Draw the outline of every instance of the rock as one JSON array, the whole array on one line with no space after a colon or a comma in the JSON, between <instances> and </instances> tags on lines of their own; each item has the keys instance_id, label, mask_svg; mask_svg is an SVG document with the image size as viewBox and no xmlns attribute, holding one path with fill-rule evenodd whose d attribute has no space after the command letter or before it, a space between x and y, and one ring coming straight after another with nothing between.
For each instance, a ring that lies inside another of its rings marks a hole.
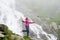
<instances>
[{"instance_id":1,"label":"rock","mask_svg":"<svg viewBox=\"0 0 60 40\"><path fill-rule=\"evenodd\" d=\"M4 37L4 35L0 33L0 38Z\"/></svg>"},{"instance_id":2,"label":"rock","mask_svg":"<svg viewBox=\"0 0 60 40\"><path fill-rule=\"evenodd\" d=\"M51 28L52 26L55 30L58 29L57 24L55 22L51 22Z\"/></svg>"},{"instance_id":3,"label":"rock","mask_svg":"<svg viewBox=\"0 0 60 40\"><path fill-rule=\"evenodd\" d=\"M60 25L58 25L58 29L60 29Z\"/></svg>"},{"instance_id":4,"label":"rock","mask_svg":"<svg viewBox=\"0 0 60 40\"><path fill-rule=\"evenodd\" d=\"M3 24L0 24L0 31L3 32L5 32L1 34L5 34L6 30L9 28L5 25Z\"/></svg>"}]
</instances>

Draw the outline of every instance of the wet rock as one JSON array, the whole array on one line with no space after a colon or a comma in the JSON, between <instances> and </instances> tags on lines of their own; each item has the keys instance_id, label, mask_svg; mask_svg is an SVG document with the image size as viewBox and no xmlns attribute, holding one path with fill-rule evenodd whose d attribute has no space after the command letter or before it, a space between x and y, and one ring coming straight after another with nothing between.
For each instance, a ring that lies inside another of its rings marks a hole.
<instances>
[{"instance_id":1,"label":"wet rock","mask_svg":"<svg viewBox=\"0 0 60 40\"><path fill-rule=\"evenodd\" d=\"M0 33L0 38L4 37L4 35Z\"/></svg>"},{"instance_id":2,"label":"wet rock","mask_svg":"<svg viewBox=\"0 0 60 40\"><path fill-rule=\"evenodd\" d=\"M6 25L2 24L0 24L0 31L4 33L1 34L5 34L5 33L8 28Z\"/></svg>"}]
</instances>

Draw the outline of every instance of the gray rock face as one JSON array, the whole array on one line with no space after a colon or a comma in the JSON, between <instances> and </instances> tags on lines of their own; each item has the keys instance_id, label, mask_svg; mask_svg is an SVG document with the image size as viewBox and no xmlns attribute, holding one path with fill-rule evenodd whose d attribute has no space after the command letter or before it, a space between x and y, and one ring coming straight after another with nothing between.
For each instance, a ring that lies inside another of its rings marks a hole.
<instances>
[{"instance_id":1,"label":"gray rock face","mask_svg":"<svg viewBox=\"0 0 60 40\"><path fill-rule=\"evenodd\" d=\"M2 24L0 24L0 30L1 32L5 32L8 28L6 25ZM6 33L1 33L4 34Z\"/></svg>"}]
</instances>

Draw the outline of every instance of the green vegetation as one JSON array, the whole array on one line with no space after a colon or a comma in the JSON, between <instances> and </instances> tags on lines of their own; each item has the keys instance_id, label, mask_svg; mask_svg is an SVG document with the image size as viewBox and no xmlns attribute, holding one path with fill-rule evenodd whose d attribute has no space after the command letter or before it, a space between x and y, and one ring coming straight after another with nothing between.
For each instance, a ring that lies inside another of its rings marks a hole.
<instances>
[{"instance_id":1,"label":"green vegetation","mask_svg":"<svg viewBox=\"0 0 60 40\"><path fill-rule=\"evenodd\" d=\"M42 39L44 40L48 40L48 38L46 37L44 38Z\"/></svg>"},{"instance_id":2,"label":"green vegetation","mask_svg":"<svg viewBox=\"0 0 60 40\"><path fill-rule=\"evenodd\" d=\"M31 38L26 36L22 37L26 40L31 40Z\"/></svg>"},{"instance_id":3,"label":"green vegetation","mask_svg":"<svg viewBox=\"0 0 60 40\"><path fill-rule=\"evenodd\" d=\"M4 37L2 38L0 38L0 40L31 40L31 38L26 36L22 37L24 38L19 38L17 34L12 33L12 31L7 29L9 28L5 25L4 24L0 24L0 31L4 32Z\"/></svg>"},{"instance_id":4,"label":"green vegetation","mask_svg":"<svg viewBox=\"0 0 60 40\"><path fill-rule=\"evenodd\" d=\"M8 30L5 31L6 34L3 39L4 40L12 40L11 35L12 37L12 31Z\"/></svg>"},{"instance_id":5,"label":"green vegetation","mask_svg":"<svg viewBox=\"0 0 60 40\"><path fill-rule=\"evenodd\" d=\"M59 29L55 32L57 32L58 36L60 36L60 29Z\"/></svg>"},{"instance_id":6,"label":"green vegetation","mask_svg":"<svg viewBox=\"0 0 60 40\"><path fill-rule=\"evenodd\" d=\"M14 40L18 40L15 36Z\"/></svg>"},{"instance_id":7,"label":"green vegetation","mask_svg":"<svg viewBox=\"0 0 60 40\"><path fill-rule=\"evenodd\" d=\"M53 18L52 17L51 21L56 22L59 26L60 24L60 16L58 16Z\"/></svg>"},{"instance_id":8,"label":"green vegetation","mask_svg":"<svg viewBox=\"0 0 60 40\"><path fill-rule=\"evenodd\" d=\"M19 40L31 40L31 38L26 36L24 36L24 37Z\"/></svg>"}]
</instances>

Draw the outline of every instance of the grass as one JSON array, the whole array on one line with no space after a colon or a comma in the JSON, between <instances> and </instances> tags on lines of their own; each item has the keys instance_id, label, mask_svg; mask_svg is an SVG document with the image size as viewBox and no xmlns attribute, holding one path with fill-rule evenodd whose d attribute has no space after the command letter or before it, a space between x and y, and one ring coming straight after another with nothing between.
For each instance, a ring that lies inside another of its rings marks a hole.
<instances>
[{"instance_id":1,"label":"grass","mask_svg":"<svg viewBox=\"0 0 60 40\"><path fill-rule=\"evenodd\" d=\"M57 32L58 36L60 36L60 29L59 29L55 32Z\"/></svg>"},{"instance_id":2,"label":"grass","mask_svg":"<svg viewBox=\"0 0 60 40\"><path fill-rule=\"evenodd\" d=\"M4 37L2 38L0 38L0 40L31 40L31 38L26 36L25 36L22 38L18 38L18 35L13 33L12 32L12 31L8 29L6 25L2 24L0 24L0 26L1 26L4 33Z\"/></svg>"},{"instance_id":3,"label":"grass","mask_svg":"<svg viewBox=\"0 0 60 40\"><path fill-rule=\"evenodd\" d=\"M24 37L19 40L31 40L31 38L26 36L24 36Z\"/></svg>"},{"instance_id":4,"label":"grass","mask_svg":"<svg viewBox=\"0 0 60 40\"><path fill-rule=\"evenodd\" d=\"M5 31L6 34L3 39L4 40L12 40L11 35L12 35L12 31L8 30Z\"/></svg>"},{"instance_id":5,"label":"grass","mask_svg":"<svg viewBox=\"0 0 60 40\"><path fill-rule=\"evenodd\" d=\"M31 38L26 36L22 37L26 40L31 40Z\"/></svg>"},{"instance_id":6,"label":"grass","mask_svg":"<svg viewBox=\"0 0 60 40\"><path fill-rule=\"evenodd\" d=\"M56 22L59 26L60 24L60 16L58 16L53 18L52 17L51 21Z\"/></svg>"},{"instance_id":7,"label":"grass","mask_svg":"<svg viewBox=\"0 0 60 40\"><path fill-rule=\"evenodd\" d=\"M12 39L13 38L12 35L12 31L8 30L6 30L5 34L6 32L6 34L3 39L4 40L18 40L18 38L14 37L16 38ZM24 36L24 37L19 40L31 40L31 38L26 36Z\"/></svg>"}]
</instances>

